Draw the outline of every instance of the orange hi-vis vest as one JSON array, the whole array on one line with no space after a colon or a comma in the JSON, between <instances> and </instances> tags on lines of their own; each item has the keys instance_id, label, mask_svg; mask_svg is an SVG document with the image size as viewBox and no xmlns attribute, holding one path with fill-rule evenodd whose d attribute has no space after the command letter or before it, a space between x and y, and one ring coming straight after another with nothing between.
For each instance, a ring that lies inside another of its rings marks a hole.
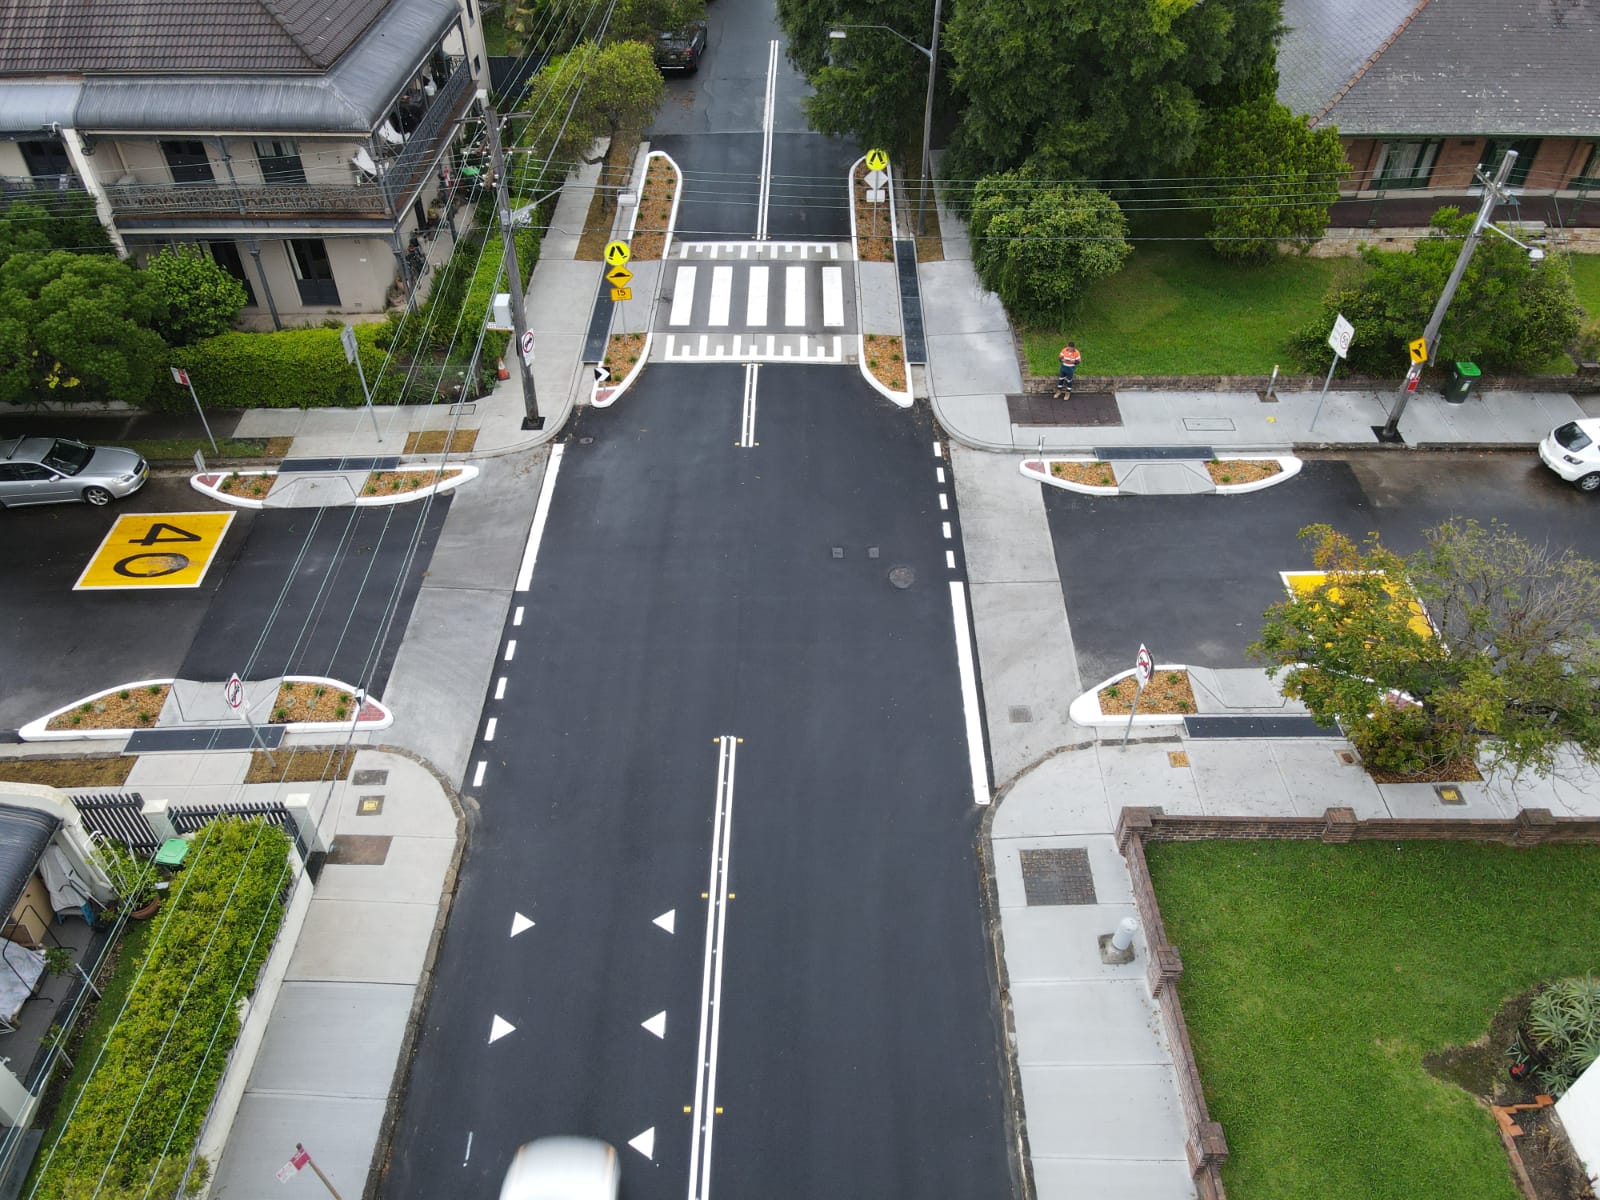
<instances>
[{"instance_id":1,"label":"orange hi-vis vest","mask_svg":"<svg viewBox=\"0 0 1600 1200\"><path fill-rule=\"evenodd\" d=\"M1081 361L1081 352L1074 348L1068 347L1062 349L1059 356L1062 364L1077 366Z\"/></svg>"}]
</instances>

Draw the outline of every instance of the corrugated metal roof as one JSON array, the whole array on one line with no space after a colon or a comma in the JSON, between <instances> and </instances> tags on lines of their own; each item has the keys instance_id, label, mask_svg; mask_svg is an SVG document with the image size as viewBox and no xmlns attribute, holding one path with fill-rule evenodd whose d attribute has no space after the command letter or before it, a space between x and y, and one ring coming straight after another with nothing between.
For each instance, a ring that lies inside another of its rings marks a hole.
<instances>
[{"instance_id":1,"label":"corrugated metal roof","mask_svg":"<svg viewBox=\"0 0 1600 1200\"><path fill-rule=\"evenodd\" d=\"M344 54L381 13L390 0L0 0L0 70L8 73L190 71L217 72L307 72L327 69Z\"/></svg>"},{"instance_id":2,"label":"corrugated metal roof","mask_svg":"<svg viewBox=\"0 0 1600 1200\"><path fill-rule=\"evenodd\" d=\"M177 73L162 77L92 77L85 81L75 111L51 118L90 133L240 132L245 133L365 133L371 130L458 14L454 0L394 0L370 31L327 72L311 77L218 77ZM14 97L29 84L0 82L0 113L8 113Z\"/></svg>"},{"instance_id":3,"label":"corrugated metal roof","mask_svg":"<svg viewBox=\"0 0 1600 1200\"><path fill-rule=\"evenodd\" d=\"M25 135L41 134L51 123L70 125L83 85L76 81L29 81L24 84L13 84L0 79L0 134Z\"/></svg>"},{"instance_id":4,"label":"corrugated metal roof","mask_svg":"<svg viewBox=\"0 0 1600 1200\"><path fill-rule=\"evenodd\" d=\"M1372 44L1350 75L1327 90L1319 100L1310 95L1309 79L1331 77L1331 66L1319 72L1319 64L1335 58L1344 64L1376 35L1376 28L1330 19L1364 6L1363 0L1285 0L1284 15L1290 25L1301 22L1300 32L1286 37L1279 55L1280 99L1349 135L1600 136L1600 89L1595 88L1595 63L1600 60L1600 0L1412 0L1410 17ZM1366 0L1388 20L1405 0Z\"/></svg>"},{"instance_id":5,"label":"corrugated metal roof","mask_svg":"<svg viewBox=\"0 0 1600 1200\"><path fill-rule=\"evenodd\" d=\"M60 818L43 810L17 805L0 805L0 914L9 917L27 885L45 848L62 823Z\"/></svg>"}]
</instances>

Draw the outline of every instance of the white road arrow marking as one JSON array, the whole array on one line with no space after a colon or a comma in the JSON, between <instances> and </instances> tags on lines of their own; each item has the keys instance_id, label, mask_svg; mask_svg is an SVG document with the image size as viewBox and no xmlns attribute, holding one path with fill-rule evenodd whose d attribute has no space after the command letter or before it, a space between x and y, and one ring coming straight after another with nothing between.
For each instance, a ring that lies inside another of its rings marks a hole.
<instances>
[{"instance_id":1,"label":"white road arrow marking","mask_svg":"<svg viewBox=\"0 0 1600 1200\"><path fill-rule=\"evenodd\" d=\"M655 1136L655 1128L651 1127L629 1141L629 1146L637 1151L647 1159L653 1161L653 1151Z\"/></svg>"},{"instance_id":2,"label":"white road arrow marking","mask_svg":"<svg viewBox=\"0 0 1600 1200\"><path fill-rule=\"evenodd\" d=\"M666 912L654 919L653 924L654 924L670 934L674 934L675 920L675 909Z\"/></svg>"},{"instance_id":3,"label":"white road arrow marking","mask_svg":"<svg viewBox=\"0 0 1600 1200\"><path fill-rule=\"evenodd\" d=\"M511 928L510 936L514 937L530 928L534 927L535 922L519 912L515 912Z\"/></svg>"},{"instance_id":4,"label":"white road arrow marking","mask_svg":"<svg viewBox=\"0 0 1600 1200\"><path fill-rule=\"evenodd\" d=\"M490 1044L514 1031L516 1027L498 1015L494 1015L492 1022L491 1029L488 1040Z\"/></svg>"},{"instance_id":5,"label":"white road arrow marking","mask_svg":"<svg viewBox=\"0 0 1600 1200\"><path fill-rule=\"evenodd\" d=\"M664 1039L666 1024L666 1013L664 1009L641 1023L642 1027L658 1038Z\"/></svg>"}]
</instances>

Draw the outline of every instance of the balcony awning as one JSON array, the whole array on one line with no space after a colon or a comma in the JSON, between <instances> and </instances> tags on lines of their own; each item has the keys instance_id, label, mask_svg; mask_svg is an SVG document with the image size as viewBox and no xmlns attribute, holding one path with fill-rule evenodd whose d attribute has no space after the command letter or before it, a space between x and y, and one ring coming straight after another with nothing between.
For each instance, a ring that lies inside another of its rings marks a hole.
<instances>
[{"instance_id":1,"label":"balcony awning","mask_svg":"<svg viewBox=\"0 0 1600 1200\"><path fill-rule=\"evenodd\" d=\"M83 86L79 81L41 81L12 79L0 81L0 140L20 140L49 135L51 124L67 126L72 122Z\"/></svg>"},{"instance_id":2,"label":"balcony awning","mask_svg":"<svg viewBox=\"0 0 1600 1200\"><path fill-rule=\"evenodd\" d=\"M454 0L396 0L357 43L326 74L299 76L238 76L92 77L84 81L73 124L83 132L104 135L121 134L274 133L291 134L332 133L367 134L384 116L394 100L460 14Z\"/></svg>"},{"instance_id":3,"label":"balcony awning","mask_svg":"<svg viewBox=\"0 0 1600 1200\"><path fill-rule=\"evenodd\" d=\"M60 818L48 812L24 806L0 804L0 919L9 918L33 874L45 849L62 822ZM48 920L49 914L42 914Z\"/></svg>"}]
</instances>

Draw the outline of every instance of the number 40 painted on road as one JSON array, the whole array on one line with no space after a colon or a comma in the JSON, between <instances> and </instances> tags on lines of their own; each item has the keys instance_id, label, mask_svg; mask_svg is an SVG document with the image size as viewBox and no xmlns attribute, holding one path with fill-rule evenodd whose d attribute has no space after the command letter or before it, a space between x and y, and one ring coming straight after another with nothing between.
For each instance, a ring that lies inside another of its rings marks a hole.
<instances>
[{"instance_id":1,"label":"number 40 painted on road","mask_svg":"<svg viewBox=\"0 0 1600 1200\"><path fill-rule=\"evenodd\" d=\"M74 585L74 590L117 590L137 588L195 588L200 586L235 514L231 512L143 514L120 515Z\"/></svg>"}]
</instances>

